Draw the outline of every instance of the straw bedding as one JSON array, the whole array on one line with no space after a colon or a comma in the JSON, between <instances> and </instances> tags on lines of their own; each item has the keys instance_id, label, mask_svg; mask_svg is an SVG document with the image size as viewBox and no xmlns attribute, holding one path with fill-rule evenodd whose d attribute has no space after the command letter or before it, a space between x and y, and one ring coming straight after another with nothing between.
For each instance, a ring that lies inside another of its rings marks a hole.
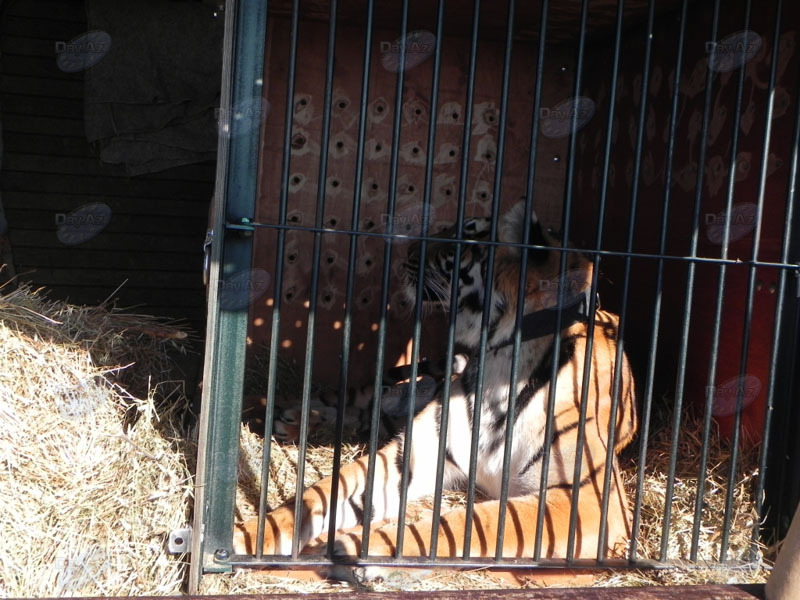
<instances>
[{"instance_id":1,"label":"straw bedding","mask_svg":"<svg viewBox=\"0 0 800 600\"><path fill-rule=\"evenodd\" d=\"M192 489L180 424L186 405L175 384L157 385L159 375L166 374L167 346L178 349L187 336L182 330L149 317L124 314L108 306L88 308L50 301L24 287L0 296L0 462L0 597L179 594L185 578L185 558L169 556L164 546L169 530L187 523ZM152 391L143 398L134 397L121 385L139 386L151 374L154 378ZM118 368L133 362L146 367L140 370Z\"/></svg>"},{"instance_id":2,"label":"straw bedding","mask_svg":"<svg viewBox=\"0 0 800 600\"><path fill-rule=\"evenodd\" d=\"M188 408L182 385L171 373L171 355L186 351L188 338L181 328L151 317L127 314L110 306L78 307L51 301L24 286L14 292L0 288L0 490L0 597L179 594L185 590L187 558L166 553L167 532L189 522L192 498L191 470L195 447L184 425ZM697 478L700 423L688 415L682 424L669 547L670 559L688 558ZM670 428L661 424L653 430L647 458L642 530L639 537L641 557L655 557L658 553L668 465ZM594 585L623 585L762 582L769 571L763 559L761 567L602 572ZM204 576L203 593L341 592L353 589L345 584L281 577L245 570L229 575ZM708 561L716 558L724 509L728 448L715 436L712 441L699 556ZM514 584L487 571L432 571L424 577L399 575L374 584L375 591L403 588L421 590L506 588ZM737 475L730 555L733 560L747 556L753 523L752 492L757 474L755 452L744 452ZM241 434L240 484L237 494L237 519L251 517L258 495L262 438L243 426ZM294 495L297 448L272 444L269 504L274 507ZM325 443L310 446L305 484L329 474L334 450ZM624 460L631 498L635 489L635 451ZM363 452L363 445L345 445L342 460L348 461ZM464 501L459 494L447 494L445 508ZM414 516L430 509L430 501L412 507ZM668 423L668 402L663 401L661 423Z\"/></svg>"}]
</instances>

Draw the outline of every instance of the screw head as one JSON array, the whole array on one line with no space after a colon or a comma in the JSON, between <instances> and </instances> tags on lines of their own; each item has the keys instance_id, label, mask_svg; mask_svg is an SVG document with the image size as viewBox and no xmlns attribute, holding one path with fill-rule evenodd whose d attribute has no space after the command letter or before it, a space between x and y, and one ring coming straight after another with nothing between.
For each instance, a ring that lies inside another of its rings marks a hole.
<instances>
[{"instance_id":1,"label":"screw head","mask_svg":"<svg viewBox=\"0 0 800 600\"><path fill-rule=\"evenodd\" d=\"M230 556L229 552L225 549L221 548L215 551L214 556L216 560L225 561L226 559L227 561Z\"/></svg>"}]
</instances>

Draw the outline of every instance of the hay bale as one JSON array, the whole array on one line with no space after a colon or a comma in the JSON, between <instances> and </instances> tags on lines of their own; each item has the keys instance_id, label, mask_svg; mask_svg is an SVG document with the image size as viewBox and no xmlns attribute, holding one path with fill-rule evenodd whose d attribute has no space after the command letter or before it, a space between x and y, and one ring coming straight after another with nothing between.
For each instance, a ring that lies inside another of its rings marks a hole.
<instances>
[{"instance_id":1,"label":"hay bale","mask_svg":"<svg viewBox=\"0 0 800 600\"><path fill-rule=\"evenodd\" d=\"M178 594L185 578L186 558L168 556L165 545L169 530L186 524L192 492L190 474L186 466L184 436L178 425L186 402L176 397L170 410L156 412L156 389L144 399L135 398L119 385L117 376L129 357L150 355L151 365L166 359L155 355L151 341L134 348L136 336L153 337L141 331L125 334L135 328L152 328L158 325L152 317L140 320L103 307L80 307L49 301L24 287L0 298L0 480L0 597ZM126 431L122 425L126 412L134 411L139 418ZM176 333L168 326L164 333Z\"/></svg>"}]
</instances>

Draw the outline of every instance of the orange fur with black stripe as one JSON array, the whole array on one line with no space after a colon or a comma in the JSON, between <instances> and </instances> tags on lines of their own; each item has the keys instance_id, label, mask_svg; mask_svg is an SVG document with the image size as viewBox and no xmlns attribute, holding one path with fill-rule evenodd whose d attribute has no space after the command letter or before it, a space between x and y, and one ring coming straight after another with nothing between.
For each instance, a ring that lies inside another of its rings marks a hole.
<instances>
[{"instance_id":1,"label":"orange fur with black stripe","mask_svg":"<svg viewBox=\"0 0 800 600\"><path fill-rule=\"evenodd\" d=\"M517 377L511 392L515 398L509 489L502 555L506 557L533 557L539 504L545 501L541 551L543 557L566 558L575 469L589 318L595 320L585 410L585 435L580 456L574 557L583 558L617 554L630 537L628 500L622 486L616 455L636 435L637 423L633 377L625 354L616 365L618 316L600 309L590 316L575 309L592 281L592 265L580 252L567 252L567 276L560 279L558 243L531 214L530 235L523 241L524 209L520 202L499 223L499 241L530 246L496 246L493 276L488 282L489 246L479 242L489 240L490 219L468 219L463 225L463 238L475 242L462 245L456 274L454 228L426 246L423 286L425 302L449 308L453 274L459 279L456 342L468 358L465 370L452 380L446 433L442 431L442 407L439 398L430 403L414 418L410 452L409 501L434 493L440 434L447 436L444 488L463 488L468 478L472 429L478 427L477 487L488 500L475 504L470 550L471 556L494 556L509 401L511 359L522 251L528 252L524 313L532 319L523 331ZM401 433L377 453L369 554L386 557L396 552L396 525L379 524L397 518L405 434ZM364 456L341 469L336 516L338 555L359 555L368 459ZM305 552L320 551L307 544L328 530L332 481L328 477L304 492L300 540ZM290 554L294 517L293 501L268 514L263 549L266 554ZM467 523L463 508L444 514L438 534L438 556L462 556ZM406 525L402 552L403 556L429 555L432 531L429 519ZM256 545L256 521L237 525L234 548L237 553L253 553ZM409 297L415 298L420 269L420 247L412 246L405 264ZM610 482L606 540L599 540L604 478L609 454ZM553 360L556 364L553 429L548 440L546 427ZM483 311L490 294L486 354L482 370L479 357ZM563 308L559 355L555 356L554 317L560 290ZM618 372L618 410L612 420L612 395L616 368ZM545 493L541 489L545 451L549 451ZM482 380L480 413L475 414L477 384ZM613 451L608 452L610 430L613 436Z\"/></svg>"}]
</instances>

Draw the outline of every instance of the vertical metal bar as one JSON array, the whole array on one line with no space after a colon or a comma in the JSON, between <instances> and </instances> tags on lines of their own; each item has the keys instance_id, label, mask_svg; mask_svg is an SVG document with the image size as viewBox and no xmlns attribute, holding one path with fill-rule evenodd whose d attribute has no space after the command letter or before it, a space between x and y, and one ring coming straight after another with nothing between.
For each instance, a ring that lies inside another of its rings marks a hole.
<instances>
[{"instance_id":1,"label":"vertical metal bar","mask_svg":"<svg viewBox=\"0 0 800 600\"><path fill-rule=\"evenodd\" d=\"M234 417L239 420L235 400L228 406L222 401L224 389L237 387L236 381L225 385L220 380L219 366L226 347L236 343L236 329L223 325L219 308L219 285L213 285L222 279L224 271L229 271L230 265L223 264L223 250L226 193L233 173L246 178L241 181L246 192L250 183L247 173L234 172L230 163L233 153L230 137L221 135L218 142L213 226L219 241L213 244L208 293L207 337L204 367L210 384L203 386L203 398L199 426L198 461L196 473L194 531L206 531L207 524L211 524L208 536L193 536L189 576L189 592L198 593L204 567L213 566L213 554L219 547L230 548L233 525L233 499L224 487L235 488L238 445L238 432L230 439ZM258 71L259 43L264 43L266 26L266 8L253 3L242 3L238 7L228 0L225 15L221 88L221 106L223 118L230 113L231 107L245 95L249 85L252 92L255 79L248 81ZM253 149L251 135L237 141L239 155ZM227 430L229 439L224 449L214 440L222 435L219 425ZM248 27L236 27L242 17L248 18ZM231 253L238 263L246 263L246 257ZM219 411L230 412L220 423ZM263 45L259 54L263 60ZM260 31L261 35L249 36ZM257 143L257 130L254 134Z\"/></svg>"},{"instance_id":2,"label":"vertical metal bar","mask_svg":"<svg viewBox=\"0 0 800 600\"><path fill-rule=\"evenodd\" d=\"M569 141L564 200L562 215L562 248L567 248L569 243L577 140L576 134L578 111L573 111ZM558 373L558 357L560 353L562 317L565 285L559 285L558 304L552 354L553 358L548 399L548 410L546 427L550 427L551 433L554 422L555 397ZM579 39L575 71L574 97L579 97L581 89L585 46L585 41L588 19L588 0L583 0L581 7L581 16L579 30ZM545 457L543 457L537 523L543 523L546 505L547 483L550 456L548 444L549 438L545 438ZM572 561L574 554L574 534L577 521L577 495L573 485L573 502L571 508L567 554L567 560ZM560 256L559 277L558 282L566 281L567 252L563 251ZM579 426L578 437L584 436L585 431L585 419L582 427ZM580 469L579 461L580 449L576 453L576 469ZM578 473L578 483L581 478Z\"/></svg>"},{"instance_id":3,"label":"vertical metal bar","mask_svg":"<svg viewBox=\"0 0 800 600\"><path fill-rule=\"evenodd\" d=\"M212 357L207 374L209 385L203 389L203 410L208 411L203 419L207 426L204 479L199 482L205 489L205 506L198 506L198 511L205 511L202 526L199 530L204 532L203 547L201 556L205 570L230 570L223 559L231 554L234 517L235 492L237 480L239 433L241 419L246 331L248 322L248 306L231 307L219 303L218 289L212 289L209 296L209 322L213 324L207 344ZM219 275L219 280L211 280L214 287L239 272L251 268L252 237L231 230L226 226L252 220L255 205L257 182L257 161L260 127L250 131L220 143L226 168L223 182L217 187L225 186L215 213L218 219L215 225L220 239L212 245L212 271ZM242 2L234 12L233 57L231 79L222 85L230 84L230 107L244 101L261 100L266 19L266 8L261 2ZM224 120L230 110L223 113Z\"/></svg>"},{"instance_id":4,"label":"vertical metal bar","mask_svg":"<svg viewBox=\"0 0 800 600\"><path fill-rule=\"evenodd\" d=\"M349 238L348 269L345 298L345 312L343 324L343 334L339 383L332 478L333 482L331 493L327 552L329 556L333 556L337 523L339 488L339 480L344 432L345 401L347 392L352 322L352 299L354 291L358 238L357 232L359 227L362 181L364 166L364 144L366 136L373 26L374 8L374 0L367 0L366 27L362 75L354 181L353 208ZM380 394L380 389L376 389L375 394Z\"/></svg>"},{"instance_id":5,"label":"vertical metal bar","mask_svg":"<svg viewBox=\"0 0 800 600\"><path fill-rule=\"evenodd\" d=\"M267 381L267 401L265 421L265 434L261 470L261 483L258 518L256 558L262 559L262 544L265 528L269 478L269 466L271 458L271 433L273 424L277 373L277 360L280 331L286 230L280 227L277 232L277 240L273 300ZM282 225L286 225L288 198L289 176L291 157L292 119L294 108L294 97L296 76L297 46L299 27L299 0L294 0L291 19L291 38L287 79L286 104L284 115L284 132L278 222Z\"/></svg>"},{"instance_id":6,"label":"vertical metal bar","mask_svg":"<svg viewBox=\"0 0 800 600\"><path fill-rule=\"evenodd\" d=\"M521 257L518 284L517 306L515 325L505 430L504 458L503 462L495 557L498 561L502 559L505 523L507 514L508 493L513 443L513 431L516 409L516 384L519 367L519 351L521 343L522 331L521 327L525 305L528 253L525 248L520 248ZM522 241L526 243L530 236L531 220L529 216L532 211L535 179L535 165L538 147L539 115L541 97L549 1L542 0L540 16L539 41L537 55L537 68L535 82L529 146L530 147L527 171L525 210ZM542 538L537 531L538 540Z\"/></svg>"},{"instance_id":7,"label":"vertical metal bar","mask_svg":"<svg viewBox=\"0 0 800 600\"><path fill-rule=\"evenodd\" d=\"M400 497L396 541L396 555L399 559L402 553L405 531L406 508L410 478L410 463L412 444L414 409L416 402L420 336L423 306L422 299L424 287L424 276L427 248L427 242L424 238L419 241L419 274L417 282L415 309L412 343L412 351L406 426L404 431L403 452L403 462L400 489ZM423 226L429 223L433 162L438 109L439 79L441 67L441 53L443 34L445 0L437 0L437 18L436 41L432 79L425 175L423 197ZM427 231L420 230L420 234L426 237Z\"/></svg>"},{"instance_id":8,"label":"vertical metal bar","mask_svg":"<svg viewBox=\"0 0 800 600\"><path fill-rule=\"evenodd\" d=\"M472 434L468 480L463 559L469 559L470 553L478 457L478 451L485 362L489 320L491 310L494 273L494 261L496 246L493 244L488 247L488 253L486 273L486 291L482 316L479 357L479 365L473 409ZM515 0L509 0L508 5L502 85L499 117L497 153L494 174L492 220L490 231L490 240L494 243L497 239L505 139L506 135L508 94L511 69L511 59L513 43L513 26L515 10Z\"/></svg>"},{"instance_id":9,"label":"vertical metal bar","mask_svg":"<svg viewBox=\"0 0 800 600\"><path fill-rule=\"evenodd\" d=\"M639 467L637 471L636 496L633 518L629 560L634 563L637 554L638 534L641 525L644 484L648 446L650 421L652 412L653 390L662 297L664 262L663 257L666 251L667 230L672 181L672 172L680 104L680 85L674 85L673 89L665 171L664 193L661 212L661 229L659 241L659 255L655 290L654 315L650 338L651 342L649 351L640 433ZM681 10L679 31L675 62L675 81L679 82L681 78L688 8L688 0L683 0Z\"/></svg>"},{"instance_id":10,"label":"vertical metal bar","mask_svg":"<svg viewBox=\"0 0 800 600\"><path fill-rule=\"evenodd\" d=\"M615 460L616 417L620 399L620 390L623 367L624 335L627 318L628 297L630 285L631 257L626 255L623 278L622 301L619 318L619 324L612 389L608 437L597 553L598 561L604 560L606 553L607 521L611 479ZM647 31L645 39L645 52L642 73L642 82L632 182L632 190L629 214L629 225L625 252L631 253L633 249L639 194L639 184L641 168L649 82L655 8L655 0L650 0L649 5ZM675 80L678 88L679 80Z\"/></svg>"},{"instance_id":11,"label":"vertical metal bar","mask_svg":"<svg viewBox=\"0 0 800 600\"><path fill-rule=\"evenodd\" d=\"M670 453L660 553L660 561L666 561L669 538L669 526L671 518L671 500L674 489L674 482L677 463L677 453L682 409L692 303L694 288L695 262L690 260L688 264L685 302L683 311L684 317L681 330L679 353L672 424L672 436L670 444ZM706 77L704 105L699 144L698 167L695 189L694 210L689 255L690 259L696 257L699 238L699 229L700 211L702 203L708 132L712 102L713 82L713 71L707 67ZM720 0L715 0L714 5L710 39L717 40Z\"/></svg>"},{"instance_id":12,"label":"vertical metal bar","mask_svg":"<svg viewBox=\"0 0 800 600\"><path fill-rule=\"evenodd\" d=\"M600 250L602 245L611 158L612 134L616 104L617 86L622 38L623 0L617 2L616 29L613 57L604 152L604 161L602 179L600 190L600 205L598 210L595 249ZM593 255L593 264L589 313L591 317L588 322L581 387L581 396L576 444L576 456L580 457L584 443L587 414L589 382L594 335L599 267L601 258L599 252ZM545 504L550 450L548 441L553 437L555 402L555 392L550 392L548 400L547 417L541 482L540 502L537 518L537 531L534 549L534 560L540 561L545 511ZM575 525L570 524L568 536L575 537ZM575 469L579 477L580 465L576 464Z\"/></svg>"},{"instance_id":13,"label":"vertical metal bar","mask_svg":"<svg viewBox=\"0 0 800 600\"><path fill-rule=\"evenodd\" d=\"M452 280L448 318L448 335L445 371L441 400L440 434L437 461L437 467L429 558L433 561L437 556L441 511L444 470L447 445L451 383L455 343L455 336L459 289L459 277L454 275ZM458 241L463 239L463 224L465 216L466 192L468 182L471 130L474 101L474 93L480 10L480 0L473 0L473 20L465 103L457 214L453 274L460 273L463 244Z\"/></svg>"},{"instance_id":14,"label":"vertical metal bar","mask_svg":"<svg viewBox=\"0 0 800 600\"><path fill-rule=\"evenodd\" d=\"M770 73L767 104L764 123L764 139L762 151L757 207L751 259L757 262L761 236L761 229L771 136L771 122L773 117L774 99L778 63L782 0L777 0ZM729 472L729 483L726 497L725 514L720 549L720 562L726 562L730 531L738 457L742 413L743 386L739 385L737 389L736 407ZM751 264L748 269L749 273L747 288L740 360L740 381L746 372L751 334L753 305L756 280L756 268ZM730 224L730 219L726 219L726 229ZM735 171L735 163L732 163L731 172ZM743 80L744 65L741 68ZM745 29L749 26L746 19ZM748 16L750 6L748 1Z\"/></svg>"},{"instance_id":15,"label":"vertical metal bar","mask_svg":"<svg viewBox=\"0 0 800 600\"><path fill-rule=\"evenodd\" d=\"M722 263L719 270L715 314L713 323L712 344L710 355L709 371L706 390L713 389L716 378L716 374L724 295L725 279L727 272L727 265ZM738 150L738 137L745 69L740 66L737 88L737 92L734 113L731 146L729 155L731 168L728 180L726 206L725 214L731 214L735 184L736 163ZM696 500L696 511L702 508L702 499L704 491L708 451L710 440L710 423L714 394L707 393L704 420L700 467ZM730 228L730 220L726 220L722 241L721 254L722 259L727 259ZM745 30L749 26L750 0L748 0L745 9ZM691 560L697 560L697 547L695 544L690 555Z\"/></svg>"},{"instance_id":16,"label":"vertical metal bar","mask_svg":"<svg viewBox=\"0 0 800 600\"><path fill-rule=\"evenodd\" d=\"M755 495L756 512L758 516L754 524L752 540L751 560L755 560L756 546L761 530L765 487L767 471L770 467L768 458L772 445L772 418L774 410L775 393L779 356L782 340L784 304L787 293L786 269L780 269L776 294L776 308L773 335L773 345L770 357L770 362L764 419L764 426L759 458L759 475ZM790 259L794 210L797 194L798 164L800 160L800 102L796 102L795 121L792 139L786 202L785 222L780 262L787 263ZM797 80L794 98L800 98L800 78ZM779 38L776 33L775 44Z\"/></svg>"},{"instance_id":17,"label":"vertical metal bar","mask_svg":"<svg viewBox=\"0 0 800 600\"><path fill-rule=\"evenodd\" d=\"M377 352L374 389L381 390L385 353L386 331L386 317L391 266L393 224L397 190L397 178L405 62L404 46L400 51L395 91L395 102L393 120L393 136L391 153L387 213L388 236L384 238L384 255ZM369 553L370 523L372 519L372 499L374 488L378 434L380 424L381 396L376 393L371 420L368 466L364 505L361 558L366 559ZM408 11L408 0L403 0L401 16L401 39L405 40L407 33Z\"/></svg>"},{"instance_id":18,"label":"vertical metal bar","mask_svg":"<svg viewBox=\"0 0 800 600\"><path fill-rule=\"evenodd\" d=\"M299 449L297 464L296 496L292 548L292 557L296 559L300 550L300 537L302 526L303 503L298 500L302 497L304 486L305 460L308 442L307 441L314 348L314 342L319 279L322 233L315 230L312 257L312 270L309 297L310 304L307 326L306 355L304 367ZM325 90L324 95L320 158L315 223L317 229L322 228L324 220L326 179L330 130L330 121L335 59L335 47L338 0L331 0L330 7Z\"/></svg>"}]
</instances>

